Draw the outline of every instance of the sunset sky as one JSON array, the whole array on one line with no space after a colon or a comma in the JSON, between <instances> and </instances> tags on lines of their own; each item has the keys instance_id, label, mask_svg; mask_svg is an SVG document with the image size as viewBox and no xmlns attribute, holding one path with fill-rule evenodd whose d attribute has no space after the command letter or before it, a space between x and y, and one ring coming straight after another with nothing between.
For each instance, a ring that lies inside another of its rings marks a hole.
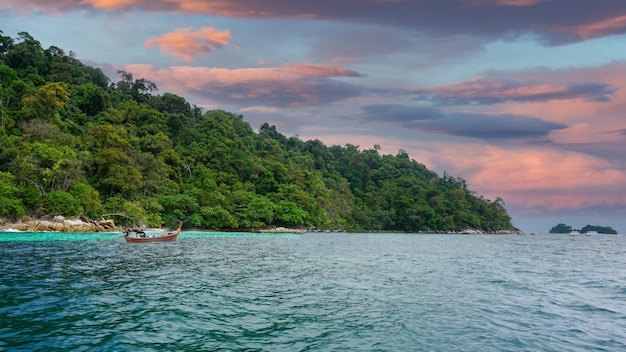
<instances>
[{"instance_id":1,"label":"sunset sky","mask_svg":"<svg viewBox=\"0 0 626 352\"><path fill-rule=\"evenodd\" d=\"M115 71L124 70L158 84L159 93L172 92L205 109L218 108L242 114L256 131L264 121L274 125L286 136L299 136L302 140L319 139L328 145L349 143L368 150L378 143L383 154L396 154L401 149L436 173L464 177L472 190L488 199L503 198L515 226L527 232L544 233L560 222L579 228L587 224L611 227L626 234L626 0L83 0L0 0L0 30L13 37L25 30L46 48L53 45L74 53L83 63L102 68L113 82L120 80Z\"/></svg>"}]
</instances>

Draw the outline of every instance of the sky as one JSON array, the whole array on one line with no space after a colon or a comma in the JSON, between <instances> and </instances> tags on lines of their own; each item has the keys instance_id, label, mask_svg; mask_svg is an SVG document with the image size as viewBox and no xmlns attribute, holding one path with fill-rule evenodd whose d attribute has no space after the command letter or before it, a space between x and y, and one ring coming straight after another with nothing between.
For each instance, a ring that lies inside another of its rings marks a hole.
<instances>
[{"instance_id":1,"label":"sky","mask_svg":"<svg viewBox=\"0 0 626 352\"><path fill-rule=\"evenodd\" d=\"M626 231L626 0L165 0L0 0L0 30L10 37L26 31L45 47L57 46L88 65L101 68L114 83L120 79L116 72L123 70L156 83L160 93L171 92L204 109L221 109L241 114L255 131L266 121L284 135L309 140L318 139L328 145L354 145L363 150L379 145L381 154L396 154L401 150L436 173L465 178L471 190L489 200L502 197L515 226L526 232L545 233L560 222L578 228L589 225L610 226L622 234Z\"/></svg>"}]
</instances>

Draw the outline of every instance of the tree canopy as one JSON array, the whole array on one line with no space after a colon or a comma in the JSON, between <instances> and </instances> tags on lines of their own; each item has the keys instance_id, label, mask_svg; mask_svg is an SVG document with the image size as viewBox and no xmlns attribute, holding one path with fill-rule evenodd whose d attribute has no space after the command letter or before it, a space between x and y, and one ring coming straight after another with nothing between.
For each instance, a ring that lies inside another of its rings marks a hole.
<instances>
[{"instance_id":1,"label":"tree canopy","mask_svg":"<svg viewBox=\"0 0 626 352\"><path fill-rule=\"evenodd\" d=\"M562 223L559 223L550 229L549 233L561 234L565 233L569 233L573 231L578 231L582 233L596 232L602 234L617 234L617 231L612 228L607 226L589 225L584 226L582 229L578 230L574 229L570 226Z\"/></svg>"},{"instance_id":2,"label":"tree canopy","mask_svg":"<svg viewBox=\"0 0 626 352\"><path fill-rule=\"evenodd\" d=\"M188 226L210 229L246 229L270 226L279 226L357 231L455 231L470 228L488 231L514 230L502 199L488 200L469 190L466 180L446 174L440 176L413 159L402 149L395 155L380 155L378 146L363 150L351 144L327 146L319 140L306 141L282 135L275 127L265 123L256 131L238 114L220 110L205 111L173 93L159 94L156 84L125 71L119 71L119 81L111 82L100 69L83 65L71 51L68 55L58 47L42 48L40 43L24 31L13 40L0 32L0 217L16 219L27 214L96 217L102 214L122 213L149 225L176 225L180 219Z\"/></svg>"}]
</instances>

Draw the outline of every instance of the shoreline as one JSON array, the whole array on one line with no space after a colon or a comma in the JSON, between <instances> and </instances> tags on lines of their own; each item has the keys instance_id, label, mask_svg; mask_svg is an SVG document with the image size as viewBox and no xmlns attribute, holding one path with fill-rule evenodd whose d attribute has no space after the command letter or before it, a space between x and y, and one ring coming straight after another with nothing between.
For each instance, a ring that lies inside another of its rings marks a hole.
<instances>
[{"instance_id":1,"label":"shoreline","mask_svg":"<svg viewBox=\"0 0 626 352\"><path fill-rule=\"evenodd\" d=\"M5 219L0 219L0 231L5 232L123 232L125 228L115 225L114 220L78 219L66 219L62 216L56 216L51 219L30 219L26 218L15 222L2 221ZM291 228L279 226L271 227L238 229L202 229L197 231L230 232L273 233L297 234L310 233L369 233L373 234L378 233L435 234L490 235L524 235L525 233L518 229L507 229L486 231L474 229L466 229L454 231L422 231L410 232L387 230L357 231L353 232L342 230L325 230L313 228Z\"/></svg>"},{"instance_id":2,"label":"shoreline","mask_svg":"<svg viewBox=\"0 0 626 352\"><path fill-rule=\"evenodd\" d=\"M0 231L14 232L18 231L23 232L118 232L123 231L123 228L116 226L113 220L98 220L92 219L88 220L78 219L66 219L62 216L56 216L50 220L48 219L23 219L16 222L0 222Z\"/></svg>"}]
</instances>

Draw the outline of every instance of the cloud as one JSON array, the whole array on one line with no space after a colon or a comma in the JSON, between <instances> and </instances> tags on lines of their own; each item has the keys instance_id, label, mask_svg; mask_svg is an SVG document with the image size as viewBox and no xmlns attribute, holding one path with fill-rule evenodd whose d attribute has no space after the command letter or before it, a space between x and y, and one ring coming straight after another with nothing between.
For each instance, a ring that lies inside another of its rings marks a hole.
<instances>
[{"instance_id":1,"label":"cloud","mask_svg":"<svg viewBox=\"0 0 626 352\"><path fill-rule=\"evenodd\" d=\"M385 121L383 122L400 123L403 127L419 130L424 132L474 138L484 140L503 140L507 139L518 140L528 139L535 141L548 141L544 140L552 130L566 129L567 125L545 121L538 118L519 115L472 113L465 113L461 112L445 114L438 109L425 107L417 107L389 104L376 104L363 107L361 113L356 116L363 122Z\"/></svg>"},{"instance_id":2,"label":"cloud","mask_svg":"<svg viewBox=\"0 0 626 352\"><path fill-rule=\"evenodd\" d=\"M83 4L93 6L94 8L106 10L110 10L127 7L135 5L139 2L135 0L84 0L79 3Z\"/></svg>"},{"instance_id":3,"label":"cloud","mask_svg":"<svg viewBox=\"0 0 626 352\"><path fill-rule=\"evenodd\" d=\"M174 32L164 34L163 36L147 40L144 44L146 48L153 48L158 46L162 51L170 52L173 56L178 57L186 61L191 61L196 57L204 53L210 53L216 48L220 48L229 43L230 35L230 31L218 31L214 28L208 27L201 28L194 30L190 27L176 29Z\"/></svg>"},{"instance_id":4,"label":"cloud","mask_svg":"<svg viewBox=\"0 0 626 352\"><path fill-rule=\"evenodd\" d=\"M443 114L439 111L435 109L427 107L408 106L392 104L374 104L362 107L362 112L356 116L362 121L368 122L375 121L395 122L406 123L422 120L428 120L439 119L443 117Z\"/></svg>"},{"instance_id":5,"label":"cloud","mask_svg":"<svg viewBox=\"0 0 626 352\"><path fill-rule=\"evenodd\" d=\"M407 125L407 126L419 129L426 132L440 133L464 137L468 137L486 140L527 139L538 140L547 136L551 131L566 128L566 125L545 121L538 118L518 115L490 114L466 113L454 113L446 116L445 119L430 121L426 124L422 124L418 122L413 122Z\"/></svg>"},{"instance_id":6,"label":"cloud","mask_svg":"<svg viewBox=\"0 0 626 352\"><path fill-rule=\"evenodd\" d=\"M441 145L438 150L422 156L437 169L447 170L451 174L461 174L467 180L471 188L492 199L499 196L517 207L533 210L542 209L583 209L592 207L612 205L626 206L626 186L623 181L626 177L626 171L612 162L580 153L536 147L529 147L510 149L492 145L487 146L464 144L462 148Z\"/></svg>"},{"instance_id":7,"label":"cloud","mask_svg":"<svg viewBox=\"0 0 626 352\"><path fill-rule=\"evenodd\" d=\"M549 83L542 81L521 81L513 79L500 79L478 78L446 86L421 89L416 90L415 100L432 102L436 105L486 105L513 102L545 102L553 100L561 100L582 99L594 102L607 102L615 91L609 84L592 82L582 83L573 83L568 85Z\"/></svg>"},{"instance_id":8,"label":"cloud","mask_svg":"<svg viewBox=\"0 0 626 352\"><path fill-rule=\"evenodd\" d=\"M504 6L516 6L520 7L536 5L542 2L551 1L553 0L466 0L466 2L476 5Z\"/></svg>"},{"instance_id":9,"label":"cloud","mask_svg":"<svg viewBox=\"0 0 626 352\"><path fill-rule=\"evenodd\" d=\"M286 70L290 71L297 75L305 77L359 77L363 76L359 72L347 69L345 67L335 64L321 64L299 63L286 63L284 66Z\"/></svg>"},{"instance_id":10,"label":"cloud","mask_svg":"<svg viewBox=\"0 0 626 352\"><path fill-rule=\"evenodd\" d=\"M330 131L313 131L306 127L300 134L308 139L319 139L328 144L344 145L350 143L366 149L378 144L382 146L382 153L394 154L400 149L406 150L410 157L441 174L445 171L451 175L459 175L467 180L470 189L490 200L500 197L506 201L508 209L512 207L525 212L588 209L598 207L626 207L626 172L624 165L575 151L553 149L552 144L543 146L524 144L504 147L496 144L485 144L480 141L468 142L431 140L426 143L421 137L403 141L393 137L382 137L377 134L367 134L362 131L334 129Z\"/></svg>"},{"instance_id":11,"label":"cloud","mask_svg":"<svg viewBox=\"0 0 626 352\"><path fill-rule=\"evenodd\" d=\"M622 15L615 17L610 17L599 21L575 25L554 25L552 29L556 32L561 32L573 34L582 40L603 37L618 34L623 34L626 27L626 15Z\"/></svg>"},{"instance_id":12,"label":"cloud","mask_svg":"<svg viewBox=\"0 0 626 352\"><path fill-rule=\"evenodd\" d=\"M336 64L288 63L282 67L266 68L251 68L237 69L176 66L165 68L155 68L150 65L127 65L123 68L137 77L142 77L164 86L166 90L192 94L196 96L219 102L236 104L242 107L259 106L286 107L313 106L321 105L361 95L364 90L355 85L335 79L341 77L361 77L359 73Z\"/></svg>"},{"instance_id":13,"label":"cloud","mask_svg":"<svg viewBox=\"0 0 626 352\"><path fill-rule=\"evenodd\" d=\"M362 0L357 3L353 0L329 0L307 1L275 0L268 1L248 0L48 0L6 0L1 8L10 8L22 11L37 11L46 13L90 9L104 11L140 10L147 11L164 11L188 14L200 14L239 18L285 18L352 22L409 28L429 35L442 37L463 34L483 37L489 40L500 38L511 38L530 35L536 36L546 43L559 44L574 42L605 36L626 33L626 3L620 0L602 1L575 0L443 0L401 1Z\"/></svg>"}]
</instances>

